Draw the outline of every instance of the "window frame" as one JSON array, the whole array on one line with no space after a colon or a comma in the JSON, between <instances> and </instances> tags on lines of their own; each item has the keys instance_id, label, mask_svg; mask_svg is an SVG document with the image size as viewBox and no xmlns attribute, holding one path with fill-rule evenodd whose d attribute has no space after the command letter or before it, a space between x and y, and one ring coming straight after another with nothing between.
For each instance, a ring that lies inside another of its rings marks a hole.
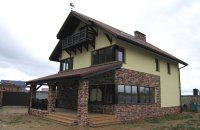
<instances>
[{"instance_id":1,"label":"window frame","mask_svg":"<svg viewBox=\"0 0 200 130\"><path fill-rule=\"evenodd\" d=\"M117 104L155 104L156 102L155 97L156 99L155 91L155 87L138 86L134 85L129 85L117 84L116 87L117 100ZM130 92L126 93L126 87L129 86L131 87L131 94ZM119 86L123 86L123 93L121 90L119 93ZM135 92L133 92L133 87L136 87L136 95L134 94ZM143 94L141 92L141 88L143 88ZM129 99L127 98L131 98L131 100L132 101L128 102ZM147 94L145 90L147 90L148 88ZM132 98L136 98L136 102L134 99ZM119 102L119 99L123 100ZM152 95L151 91L152 93L153 91L153 97ZM143 100L142 101L142 97L143 95Z\"/></svg>"},{"instance_id":2,"label":"window frame","mask_svg":"<svg viewBox=\"0 0 200 130\"><path fill-rule=\"evenodd\" d=\"M117 55L118 53L116 52L122 52L122 61L120 62L125 62L125 50L124 48L117 45L113 45L111 46L106 47L99 49L95 50L91 52L91 65L96 65L110 62L114 61L118 61L117 59ZM110 49L112 50L109 50Z\"/></svg>"},{"instance_id":3,"label":"window frame","mask_svg":"<svg viewBox=\"0 0 200 130\"><path fill-rule=\"evenodd\" d=\"M71 57L60 61L60 72L65 71L72 70L73 68L73 57ZM68 67L64 69L63 70L63 66L64 64L68 64Z\"/></svg>"}]
</instances>

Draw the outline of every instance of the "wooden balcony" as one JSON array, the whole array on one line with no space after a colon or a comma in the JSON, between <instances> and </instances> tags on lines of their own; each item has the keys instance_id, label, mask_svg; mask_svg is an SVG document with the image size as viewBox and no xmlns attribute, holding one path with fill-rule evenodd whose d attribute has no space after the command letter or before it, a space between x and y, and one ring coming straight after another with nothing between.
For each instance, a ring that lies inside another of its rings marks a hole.
<instances>
[{"instance_id":1,"label":"wooden balcony","mask_svg":"<svg viewBox=\"0 0 200 130\"><path fill-rule=\"evenodd\" d=\"M87 27L85 27L85 28L74 34L70 36L65 37L67 38L62 39L62 48L63 50L67 50L68 52L77 48L78 47L79 49L81 45L81 47L86 45L83 45L86 44L88 45L85 46L88 46L89 43L90 44L94 45L95 39L95 33Z\"/></svg>"}]
</instances>

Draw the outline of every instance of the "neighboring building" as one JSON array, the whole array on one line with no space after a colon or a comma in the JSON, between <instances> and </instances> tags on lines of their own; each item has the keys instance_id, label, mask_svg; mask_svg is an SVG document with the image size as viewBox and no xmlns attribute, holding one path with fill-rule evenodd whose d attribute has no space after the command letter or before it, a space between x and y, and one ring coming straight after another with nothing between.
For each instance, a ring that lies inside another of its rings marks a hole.
<instances>
[{"instance_id":1,"label":"neighboring building","mask_svg":"<svg viewBox=\"0 0 200 130\"><path fill-rule=\"evenodd\" d=\"M35 98L34 94L37 89L37 85L45 84L49 85L48 105L47 109L49 114L50 112L55 111L55 107L71 109L77 110L77 119L79 125L88 125L88 113L93 112L114 115L123 122L144 118L161 116L165 114L172 114L180 112L180 75L179 64L185 66L189 65L187 63L154 46L146 41L146 36L140 32L135 31L135 36L126 33L96 20L74 11L72 10L57 35L59 41L55 48L50 56L50 60L53 61L60 62L60 72L52 75L25 82L31 87L32 98ZM36 114L35 110L30 107L30 114ZM57 103L55 106L56 100L57 98Z\"/></svg>"},{"instance_id":2,"label":"neighboring building","mask_svg":"<svg viewBox=\"0 0 200 130\"><path fill-rule=\"evenodd\" d=\"M26 86L26 85L24 81L20 81L6 80L1 80L0 92L1 91L16 92L22 91L26 91L26 88L25 90Z\"/></svg>"},{"instance_id":3,"label":"neighboring building","mask_svg":"<svg viewBox=\"0 0 200 130\"><path fill-rule=\"evenodd\" d=\"M181 98L181 103L183 107L183 111L187 111L200 112L200 101L199 90L195 88L194 90L193 88L193 95L182 95Z\"/></svg>"}]
</instances>

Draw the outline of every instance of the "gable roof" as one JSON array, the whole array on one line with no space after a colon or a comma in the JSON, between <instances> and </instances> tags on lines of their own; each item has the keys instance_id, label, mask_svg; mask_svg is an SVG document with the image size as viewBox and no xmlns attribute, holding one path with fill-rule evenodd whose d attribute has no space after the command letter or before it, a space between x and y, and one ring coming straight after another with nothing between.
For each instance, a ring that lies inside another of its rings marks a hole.
<instances>
[{"instance_id":1,"label":"gable roof","mask_svg":"<svg viewBox=\"0 0 200 130\"><path fill-rule=\"evenodd\" d=\"M122 66L122 62L116 61L117 62L113 62L102 64L89 67L75 70L70 70L62 72L59 72L55 74L47 76L32 80L26 82L27 85L37 83L35 84L40 84L54 81L61 80L67 78L87 78L100 74L113 70L114 70L121 67Z\"/></svg>"},{"instance_id":2,"label":"gable roof","mask_svg":"<svg viewBox=\"0 0 200 130\"><path fill-rule=\"evenodd\" d=\"M106 33L114 37L127 42L144 49L162 56L170 59L176 62L180 63L184 65L188 65L187 63L166 52L155 46L147 42L137 39L133 36L120 30L106 24L94 19L79 13L75 11L71 11L71 12L62 26L60 30L57 35L57 38L60 39L64 38L64 36L69 35L71 35L77 26L81 21L85 23L86 24L91 25L97 27L101 29ZM59 59L59 55L61 54L57 54L62 50L62 45L61 41L59 41L49 58L49 59L53 61L58 61Z\"/></svg>"}]
</instances>

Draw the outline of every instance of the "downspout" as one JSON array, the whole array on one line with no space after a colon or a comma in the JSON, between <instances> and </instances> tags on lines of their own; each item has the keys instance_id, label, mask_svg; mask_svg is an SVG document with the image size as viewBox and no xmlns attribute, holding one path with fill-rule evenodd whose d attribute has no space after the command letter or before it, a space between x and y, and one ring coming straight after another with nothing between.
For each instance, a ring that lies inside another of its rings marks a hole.
<instances>
[{"instance_id":1,"label":"downspout","mask_svg":"<svg viewBox=\"0 0 200 130\"><path fill-rule=\"evenodd\" d=\"M182 107L181 92L181 85L180 74L180 70L188 65L185 65L183 66L179 68L178 67L179 75L179 86L180 100L180 112L182 113L183 110Z\"/></svg>"}]
</instances>

